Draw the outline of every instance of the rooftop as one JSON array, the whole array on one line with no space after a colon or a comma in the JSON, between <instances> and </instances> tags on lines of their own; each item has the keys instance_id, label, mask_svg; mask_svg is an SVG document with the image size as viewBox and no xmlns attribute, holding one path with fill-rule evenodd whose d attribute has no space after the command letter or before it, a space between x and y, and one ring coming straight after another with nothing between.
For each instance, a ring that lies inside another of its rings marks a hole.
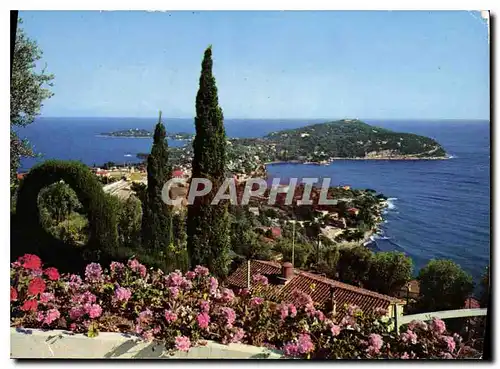
<instances>
[{"instance_id":1,"label":"rooftop","mask_svg":"<svg viewBox=\"0 0 500 369\"><path fill-rule=\"evenodd\" d=\"M315 303L321 306L330 302L333 294L339 315L344 306L352 304L356 305L364 311L372 311L378 308L388 309L390 305L397 304L404 304L402 300L392 297L330 279L313 273L294 269L292 277L284 283L280 283L278 278L282 276L282 264L272 261L252 260L250 264L250 274L251 286L253 283L252 277L257 274L265 275L269 280L269 286L260 286L254 287L254 291L258 292L260 296L277 303L282 302L294 303L293 292L297 290L309 294ZM227 280L228 285L235 288L247 288L248 278L248 263L243 263Z\"/></svg>"}]
</instances>

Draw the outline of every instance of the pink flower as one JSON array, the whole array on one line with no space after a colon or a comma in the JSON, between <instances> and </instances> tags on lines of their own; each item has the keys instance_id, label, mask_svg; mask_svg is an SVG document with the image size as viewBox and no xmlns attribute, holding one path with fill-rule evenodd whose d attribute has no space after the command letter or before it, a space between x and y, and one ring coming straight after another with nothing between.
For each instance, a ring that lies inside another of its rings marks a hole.
<instances>
[{"instance_id":1,"label":"pink flower","mask_svg":"<svg viewBox=\"0 0 500 369\"><path fill-rule=\"evenodd\" d=\"M204 329L208 328L210 321L210 317L207 313L203 312L197 315L197 321L200 328Z\"/></svg>"},{"instance_id":2,"label":"pink flower","mask_svg":"<svg viewBox=\"0 0 500 369\"><path fill-rule=\"evenodd\" d=\"M450 336L442 336L442 338L445 342L447 345L448 351L452 352L455 350L456 344L454 338Z\"/></svg>"},{"instance_id":3,"label":"pink flower","mask_svg":"<svg viewBox=\"0 0 500 369\"><path fill-rule=\"evenodd\" d=\"M238 295L243 297L248 295L250 291L246 288L242 288L244 289L238 289L237 292Z\"/></svg>"},{"instance_id":4,"label":"pink flower","mask_svg":"<svg viewBox=\"0 0 500 369\"><path fill-rule=\"evenodd\" d=\"M49 325L54 321L60 318L60 312L56 309L51 309L47 311L47 314L44 321L45 324Z\"/></svg>"},{"instance_id":5,"label":"pink flower","mask_svg":"<svg viewBox=\"0 0 500 369\"><path fill-rule=\"evenodd\" d=\"M209 302L205 300L201 300L200 305L200 309L201 307L202 312L208 313L210 310L210 304Z\"/></svg>"},{"instance_id":6,"label":"pink flower","mask_svg":"<svg viewBox=\"0 0 500 369\"><path fill-rule=\"evenodd\" d=\"M189 280L191 280L195 278L196 277L196 273L192 271L188 271L186 274L186 278Z\"/></svg>"},{"instance_id":7,"label":"pink flower","mask_svg":"<svg viewBox=\"0 0 500 369\"><path fill-rule=\"evenodd\" d=\"M145 341L150 342L153 340L154 336L154 332L151 330L147 330L149 331L142 331L141 336Z\"/></svg>"},{"instance_id":8,"label":"pink flower","mask_svg":"<svg viewBox=\"0 0 500 369\"><path fill-rule=\"evenodd\" d=\"M125 265L123 263L117 262L111 262L110 267L110 269L112 273L116 273L120 272L125 269Z\"/></svg>"},{"instance_id":9,"label":"pink flower","mask_svg":"<svg viewBox=\"0 0 500 369\"><path fill-rule=\"evenodd\" d=\"M139 314L138 321L146 323L147 322L153 317L153 313L147 307L146 310L145 310L140 313Z\"/></svg>"},{"instance_id":10,"label":"pink flower","mask_svg":"<svg viewBox=\"0 0 500 369\"><path fill-rule=\"evenodd\" d=\"M87 312L92 319L100 316L102 312L102 308L97 304L91 304Z\"/></svg>"},{"instance_id":11,"label":"pink flower","mask_svg":"<svg viewBox=\"0 0 500 369\"><path fill-rule=\"evenodd\" d=\"M293 290L295 291L291 294L297 306L301 307L304 306L308 305L313 304L313 301L310 295L299 290Z\"/></svg>"},{"instance_id":12,"label":"pink flower","mask_svg":"<svg viewBox=\"0 0 500 369\"><path fill-rule=\"evenodd\" d=\"M417 329L424 330L424 331L428 330L428 326L425 322L417 320L412 320L408 325L408 329L413 330Z\"/></svg>"},{"instance_id":13,"label":"pink flower","mask_svg":"<svg viewBox=\"0 0 500 369\"><path fill-rule=\"evenodd\" d=\"M297 343L291 342L289 342L283 346L283 351L286 356L290 356L293 357L298 356L298 347Z\"/></svg>"},{"instance_id":14,"label":"pink flower","mask_svg":"<svg viewBox=\"0 0 500 369\"><path fill-rule=\"evenodd\" d=\"M373 333L369 335L369 339L368 340L369 346L367 350L371 355L380 353L380 348L382 347L383 343L382 337L379 335Z\"/></svg>"},{"instance_id":15,"label":"pink flower","mask_svg":"<svg viewBox=\"0 0 500 369\"><path fill-rule=\"evenodd\" d=\"M405 360L410 358L407 352L404 352L403 355L401 355L400 359L404 359Z\"/></svg>"},{"instance_id":16,"label":"pink flower","mask_svg":"<svg viewBox=\"0 0 500 369\"><path fill-rule=\"evenodd\" d=\"M319 310L317 310L315 314L316 317L319 321L323 321L325 318L324 314Z\"/></svg>"},{"instance_id":17,"label":"pink flower","mask_svg":"<svg viewBox=\"0 0 500 369\"><path fill-rule=\"evenodd\" d=\"M38 311L37 316L37 321L42 322L45 318L45 316L43 312L42 311Z\"/></svg>"},{"instance_id":18,"label":"pink flower","mask_svg":"<svg viewBox=\"0 0 500 369\"><path fill-rule=\"evenodd\" d=\"M19 258L19 261L25 269L32 270L38 270L42 267L40 266L42 265L41 260L38 256L30 254L25 254L25 255Z\"/></svg>"},{"instance_id":19,"label":"pink flower","mask_svg":"<svg viewBox=\"0 0 500 369\"><path fill-rule=\"evenodd\" d=\"M10 290L10 301L17 301L18 295L18 294L17 290L13 287L11 285Z\"/></svg>"},{"instance_id":20,"label":"pink flower","mask_svg":"<svg viewBox=\"0 0 500 369\"><path fill-rule=\"evenodd\" d=\"M38 307L38 303L36 300L30 299L32 300L26 300L21 308L22 311L32 311L36 312Z\"/></svg>"},{"instance_id":21,"label":"pink flower","mask_svg":"<svg viewBox=\"0 0 500 369\"><path fill-rule=\"evenodd\" d=\"M294 304L289 304L288 307L290 317L294 318L297 314L297 310Z\"/></svg>"},{"instance_id":22,"label":"pink flower","mask_svg":"<svg viewBox=\"0 0 500 369\"><path fill-rule=\"evenodd\" d=\"M176 299L178 296L180 292L179 288L177 287L168 287L168 288L173 299Z\"/></svg>"},{"instance_id":23,"label":"pink flower","mask_svg":"<svg viewBox=\"0 0 500 369\"><path fill-rule=\"evenodd\" d=\"M222 291L222 301L227 302L231 302L233 301L235 297L234 293L231 289L225 288L223 288Z\"/></svg>"},{"instance_id":24,"label":"pink flower","mask_svg":"<svg viewBox=\"0 0 500 369\"><path fill-rule=\"evenodd\" d=\"M232 334L232 336L230 340L230 342L235 343L239 343L244 338L245 334L244 330L241 328L236 328L236 330L234 334Z\"/></svg>"},{"instance_id":25,"label":"pink flower","mask_svg":"<svg viewBox=\"0 0 500 369\"><path fill-rule=\"evenodd\" d=\"M227 328L232 328L234 322L236 318L236 316L235 312L232 308L226 307L222 307L221 310L226 320L227 326Z\"/></svg>"},{"instance_id":26,"label":"pink flower","mask_svg":"<svg viewBox=\"0 0 500 369\"><path fill-rule=\"evenodd\" d=\"M268 278L260 274L255 274L252 278L256 285L261 285L265 286L268 285Z\"/></svg>"},{"instance_id":27,"label":"pink flower","mask_svg":"<svg viewBox=\"0 0 500 369\"><path fill-rule=\"evenodd\" d=\"M68 283L69 288L74 291L80 289L78 288L82 285L82 281L80 277L80 276L73 274L70 276L70 280Z\"/></svg>"},{"instance_id":28,"label":"pink flower","mask_svg":"<svg viewBox=\"0 0 500 369\"><path fill-rule=\"evenodd\" d=\"M336 336L340 334L341 330L340 326L333 324L332 324L330 328L331 331L333 336Z\"/></svg>"},{"instance_id":29,"label":"pink flower","mask_svg":"<svg viewBox=\"0 0 500 369\"><path fill-rule=\"evenodd\" d=\"M71 320L77 320L86 313L85 312L83 308L84 307L79 306L77 307L72 307L70 310L69 315Z\"/></svg>"},{"instance_id":30,"label":"pink flower","mask_svg":"<svg viewBox=\"0 0 500 369\"><path fill-rule=\"evenodd\" d=\"M210 273L209 272L208 268L199 265L195 267L194 272L199 276L206 276Z\"/></svg>"},{"instance_id":31,"label":"pink flower","mask_svg":"<svg viewBox=\"0 0 500 369\"><path fill-rule=\"evenodd\" d=\"M46 292L44 293L42 293L40 297L40 302L44 304L54 300L55 298L54 294Z\"/></svg>"},{"instance_id":32,"label":"pink flower","mask_svg":"<svg viewBox=\"0 0 500 369\"><path fill-rule=\"evenodd\" d=\"M177 336L175 339L175 346L177 350L181 351L185 351L185 352L189 351L189 349L191 345L190 339L188 337L184 336Z\"/></svg>"},{"instance_id":33,"label":"pink flower","mask_svg":"<svg viewBox=\"0 0 500 369\"><path fill-rule=\"evenodd\" d=\"M210 294L213 295L215 294L218 287L218 282L216 278L212 277L211 276L209 280L210 286Z\"/></svg>"},{"instance_id":34,"label":"pink flower","mask_svg":"<svg viewBox=\"0 0 500 369\"><path fill-rule=\"evenodd\" d=\"M314 345L309 334L301 334L299 335L298 344L298 349L299 353L304 354L311 352L314 350Z\"/></svg>"},{"instance_id":35,"label":"pink flower","mask_svg":"<svg viewBox=\"0 0 500 369\"><path fill-rule=\"evenodd\" d=\"M115 291L115 296L114 296L117 301L123 301L125 302L129 300L132 294L130 290L126 288L120 287L118 287Z\"/></svg>"},{"instance_id":36,"label":"pink flower","mask_svg":"<svg viewBox=\"0 0 500 369\"><path fill-rule=\"evenodd\" d=\"M168 287L180 287L184 279L181 272L177 271L173 271L175 272L171 272L165 279L166 282Z\"/></svg>"},{"instance_id":37,"label":"pink flower","mask_svg":"<svg viewBox=\"0 0 500 369\"><path fill-rule=\"evenodd\" d=\"M431 327L433 331L440 335L444 333L446 330L446 326L444 321L440 319L434 317L431 323Z\"/></svg>"},{"instance_id":38,"label":"pink flower","mask_svg":"<svg viewBox=\"0 0 500 369\"><path fill-rule=\"evenodd\" d=\"M88 264L85 270L85 277L88 282L92 283L96 282L100 282L102 277L102 268L100 264L96 263L92 263Z\"/></svg>"},{"instance_id":39,"label":"pink flower","mask_svg":"<svg viewBox=\"0 0 500 369\"><path fill-rule=\"evenodd\" d=\"M140 263L135 259L131 260L129 260L128 265L134 272L138 272L140 275L140 276L144 278L146 276L147 272L147 270L145 266Z\"/></svg>"},{"instance_id":40,"label":"pink flower","mask_svg":"<svg viewBox=\"0 0 500 369\"><path fill-rule=\"evenodd\" d=\"M411 342L412 344L416 344L417 342L417 334L412 331L413 330L408 329L405 333L401 334L401 338L403 342Z\"/></svg>"},{"instance_id":41,"label":"pink flower","mask_svg":"<svg viewBox=\"0 0 500 369\"><path fill-rule=\"evenodd\" d=\"M288 315L289 311L288 310L288 306L286 304L282 303L279 307L279 309L281 320L285 320Z\"/></svg>"},{"instance_id":42,"label":"pink flower","mask_svg":"<svg viewBox=\"0 0 500 369\"><path fill-rule=\"evenodd\" d=\"M313 304L311 303L310 303L305 306L305 311L308 317L312 317L316 315L316 310Z\"/></svg>"},{"instance_id":43,"label":"pink flower","mask_svg":"<svg viewBox=\"0 0 500 369\"><path fill-rule=\"evenodd\" d=\"M250 299L250 306L252 306L252 307L260 305L265 300L262 298L258 297L254 297Z\"/></svg>"},{"instance_id":44,"label":"pink flower","mask_svg":"<svg viewBox=\"0 0 500 369\"><path fill-rule=\"evenodd\" d=\"M45 291L46 285L42 278L38 277L34 277L30 282L28 288L28 293L33 296L37 296L37 295L42 293Z\"/></svg>"},{"instance_id":45,"label":"pink flower","mask_svg":"<svg viewBox=\"0 0 500 369\"><path fill-rule=\"evenodd\" d=\"M60 275L57 269L53 267L50 267L45 270L45 274L47 275L49 279L55 281L59 280L60 276Z\"/></svg>"},{"instance_id":46,"label":"pink flower","mask_svg":"<svg viewBox=\"0 0 500 369\"><path fill-rule=\"evenodd\" d=\"M164 315L165 318L167 322L175 322L173 321L177 320L177 315L173 312L170 310L165 310Z\"/></svg>"}]
</instances>

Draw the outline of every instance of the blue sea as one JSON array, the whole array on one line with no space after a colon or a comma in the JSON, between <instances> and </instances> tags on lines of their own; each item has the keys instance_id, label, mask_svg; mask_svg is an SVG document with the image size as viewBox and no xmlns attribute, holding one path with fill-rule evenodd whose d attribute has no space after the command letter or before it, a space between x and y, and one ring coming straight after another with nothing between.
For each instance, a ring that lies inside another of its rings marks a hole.
<instances>
[{"instance_id":1,"label":"blue sea","mask_svg":"<svg viewBox=\"0 0 500 369\"><path fill-rule=\"evenodd\" d=\"M354 188L371 188L390 197L390 205L380 232L368 246L376 250L399 250L412 257L417 271L433 258L444 258L451 259L458 263L478 281L490 258L490 126L488 121L386 121L365 119L367 123L398 131L420 134L434 138L442 144L453 159L432 161L337 161L328 166L293 164L272 165L268 167L269 177L280 177L284 183L290 177L331 178L332 184L349 185ZM99 133L132 128L154 129L156 119L128 118L41 118L19 133L27 138L44 158L22 160L22 170L28 170L35 162L51 158L79 160L89 165L112 161L118 163L137 162L136 153L150 151L152 139L98 137ZM300 127L309 123L318 123L326 120L225 120L226 131L229 137L257 137L280 129ZM194 132L193 119L165 119L165 124L168 132ZM172 146L180 142L170 142Z\"/></svg>"}]
</instances>

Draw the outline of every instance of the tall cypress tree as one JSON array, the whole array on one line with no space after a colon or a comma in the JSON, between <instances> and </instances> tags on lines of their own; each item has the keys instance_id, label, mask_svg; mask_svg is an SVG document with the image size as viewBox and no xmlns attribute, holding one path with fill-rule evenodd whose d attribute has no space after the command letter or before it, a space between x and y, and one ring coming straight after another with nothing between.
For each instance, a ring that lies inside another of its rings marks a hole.
<instances>
[{"instance_id":1,"label":"tall cypress tree","mask_svg":"<svg viewBox=\"0 0 500 369\"><path fill-rule=\"evenodd\" d=\"M196 133L193 144L192 178L206 178L211 180L213 185L211 193L205 196L196 198L194 204L188 206L188 251L191 268L199 264L209 267L211 271L220 277L224 277L228 274L230 244L228 206L227 202L216 205L210 205L213 197L224 180L226 165L226 136L224 127L222 110L219 106L217 90L215 79L212 73L212 50L210 45L205 51L199 83L199 88L196 99L196 114L195 123Z\"/></svg>"},{"instance_id":2,"label":"tall cypress tree","mask_svg":"<svg viewBox=\"0 0 500 369\"><path fill-rule=\"evenodd\" d=\"M166 139L166 131L161 119L161 110L159 116L159 120L155 128L153 145L151 152L147 160L147 189L143 209L142 232L142 244L146 249L167 252L172 241L170 229L171 223L171 207L162 200L161 192L164 185L171 177L171 168L168 161L168 145Z\"/></svg>"}]
</instances>

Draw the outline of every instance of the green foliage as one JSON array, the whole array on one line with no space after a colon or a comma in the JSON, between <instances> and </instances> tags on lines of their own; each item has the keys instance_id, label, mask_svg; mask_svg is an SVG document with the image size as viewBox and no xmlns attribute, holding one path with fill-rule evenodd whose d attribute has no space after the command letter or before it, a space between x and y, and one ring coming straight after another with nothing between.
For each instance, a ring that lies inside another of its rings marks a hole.
<instances>
[{"instance_id":1,"label":"green foliage","mask_svg":"<svg viewBox=\"0 0 500 369\"><path fill-rule=\"evenodd\" d=\"M372 260L366 285L367 288L388 295L393 295L401 289L405 284L411 280L413 271L413 266L411 258L400 252L378 252L373 254Z\"/></svg>"},{"instance_id":2,"label":"green foliage","mask_svg":"<svg viewBox=\"0 0 500 369\"><path fill-rule=\"evenodd\" d=\"M161 112L155 130L154 139L151 153L147 160L147 166L148 180L146 200L144 204L142 222L142 243L145 248L151 250L161 250L166 251L173 241L171 234L171 206L167 205L162 199L162 190L164 185L171 177L171 168L168 161L168 148L165 127L161 121Z\"/></svg>"},{"instance_id":3,"label":"green foliage","mask_svg":"<svg viewBox=\"0 0 500 369\"><path fill-rule=\"evenodd\" d=\"M118 233L120 246L134 248L140 247L141 243L141 228L142 214L141 203L135 196L131 196L121 203L118 212Z\"/></svg>"},{"instance_id":4,"label":"green foliage","mask_svg":"<svg viewBox=\"0 0 500 369\"><path fill-rule=\"evenodd\" d=\"M489 284L490 276L490 268L491 267L487 266L483 275L481 279L480 285L481 285L480 306L483 308L487 308L489 299L490 289L490 282Z\"/></svg>"},{"instance_id":5,"label":"green foliage","mask_svg":"<svg viewBox=\"0 0 500 369\"><path fill-rule=\"evenodd\" d=\"M253 229L253 214L246 209L243 209L236 205L234 208L239 208L232 217L230 235L230 242L232 246L232 250L238 255L246 260L251 259L269 260L271 256L271 251L270 247L262 242L258 234Z\"/></svg>"},{"instance_id":6,"label":"green foliage","mask_svg":"<svg viewBox=\"0 0 500 369\"><path fill-rule=\"evenodd\" d=\"M57 223L59 223L66 219L72 212L80 209L81 205L75 192L64 182L57 182L41 190L39 197L39 208L42 212L43 207L51 219Z\"/></svg>"},{"instance_id":7,"label":"green foliage","mask_svg":"<svg viewBox=\"0 0 500 369\"><path fill-rule=\"evenodd\" d=\"M432 259L425 267L420 270L418 277L420 284L420 298L418 302L418 309L422 311L431 311L450 310L463 308L465 300L467 299L473 290L473 284L472 277L467 273L458 265L450 260L440 260Z\"/></svg>"},{"instance_id":8,"label":"green foliage","mask_svg":"<svg viewBox=\"0 0 500 369\"><path fill-rule=\"evenodd\" d=\"M204 265L215 271L220 278L227 275L230 261L229 254L230 247L229 228L229 216L226 202L214 206L210 205L214 195L224 180L226 168L226 136L224 127L222 110L219 106L216 83L212 71L212 51L210 46L205 51L199 83L199 88L196 99L196 116L195 121L196 135L193 141L193 147L192 178L207 178L213 182L212 194L196 198L194 205L188 206L188 249L191 266Z\"/></svg>"},{"instance_id":9,"label":"green foliage","mask_svg":"<svg viewBox=\"0 0 500 369\"><path fill-rule=\"evenodd\" d=\"M108 198L104 193L100 184L93 173L83 163L68 161L50 160L32 168L20 184L18 195L16 213L13 226L14 239L17 244L13 246L13 254L18 254L27 251L38 253L50 262L59 265L65 260L68 264L75 258L82 257L80 250L74 253L63 243L56 239L45 230L41 221L38 206L38 198L41 191L46 187L58 183L62 180L75 192L82 207L82 213L88 218L89 228L89 239L85 249L85 258L90 259L98 259L100 254L110 254L115 251L118 245L117 218Z\"/></svg>"},{"instance_id":10,"label":"green foliage","mask_svg":"<svg viewBox=\"0 0 500 369\"><path fill-rule=\"evenodd\" d=\"M315 255L314 249L311 244L303 243L297 243L296 241L294 248L294 259L293 263L296 268L307 268L309 265L309 261L311 256ZM283 262L292 262L292 244L291 240L287 239L280 239L274 247L275 251L280 252L283 256Z\"/></svg>"},{"instance_id":11,"label":"green foliage","mask_svg":"<svg viewBox=\"0 0 500 369\"><path fill-rule=\"evenodd\" d=\"M19 138L15 127L24 127L32 123L37 115L39 115L43 101L49 98L53 95L47 87L51 87L54 76L50 74L45 74L45 67L40 71L36 70L37 64L40 60L42 56L42 52L36 42L28 37L19 25L22 24L22 20L18 18L18 26L12 64L12 70L10 94L10 124L11 128L10 135L11 139L10 143L11 155L10 167L11 181L11 189L14 189L17 184L17 170L19 166L21 157L27 157L34 156L31 146L28 141Z\"/></svg>"},{"instance_id":12,"label":"green foliage","mask_svg":"<svg viewBox=\"0 0 500 369\"><path fill-rule=\"evenodd\" d=\"M342 248L340 251L340 255L337 267L337 271L339 275L339 279L343 282L357 286L363 286L367 281L368 277L368 273L370 269L373 257L373 253L363 246L357 246L350 248Z\"/></svg>"}]
</instances>

